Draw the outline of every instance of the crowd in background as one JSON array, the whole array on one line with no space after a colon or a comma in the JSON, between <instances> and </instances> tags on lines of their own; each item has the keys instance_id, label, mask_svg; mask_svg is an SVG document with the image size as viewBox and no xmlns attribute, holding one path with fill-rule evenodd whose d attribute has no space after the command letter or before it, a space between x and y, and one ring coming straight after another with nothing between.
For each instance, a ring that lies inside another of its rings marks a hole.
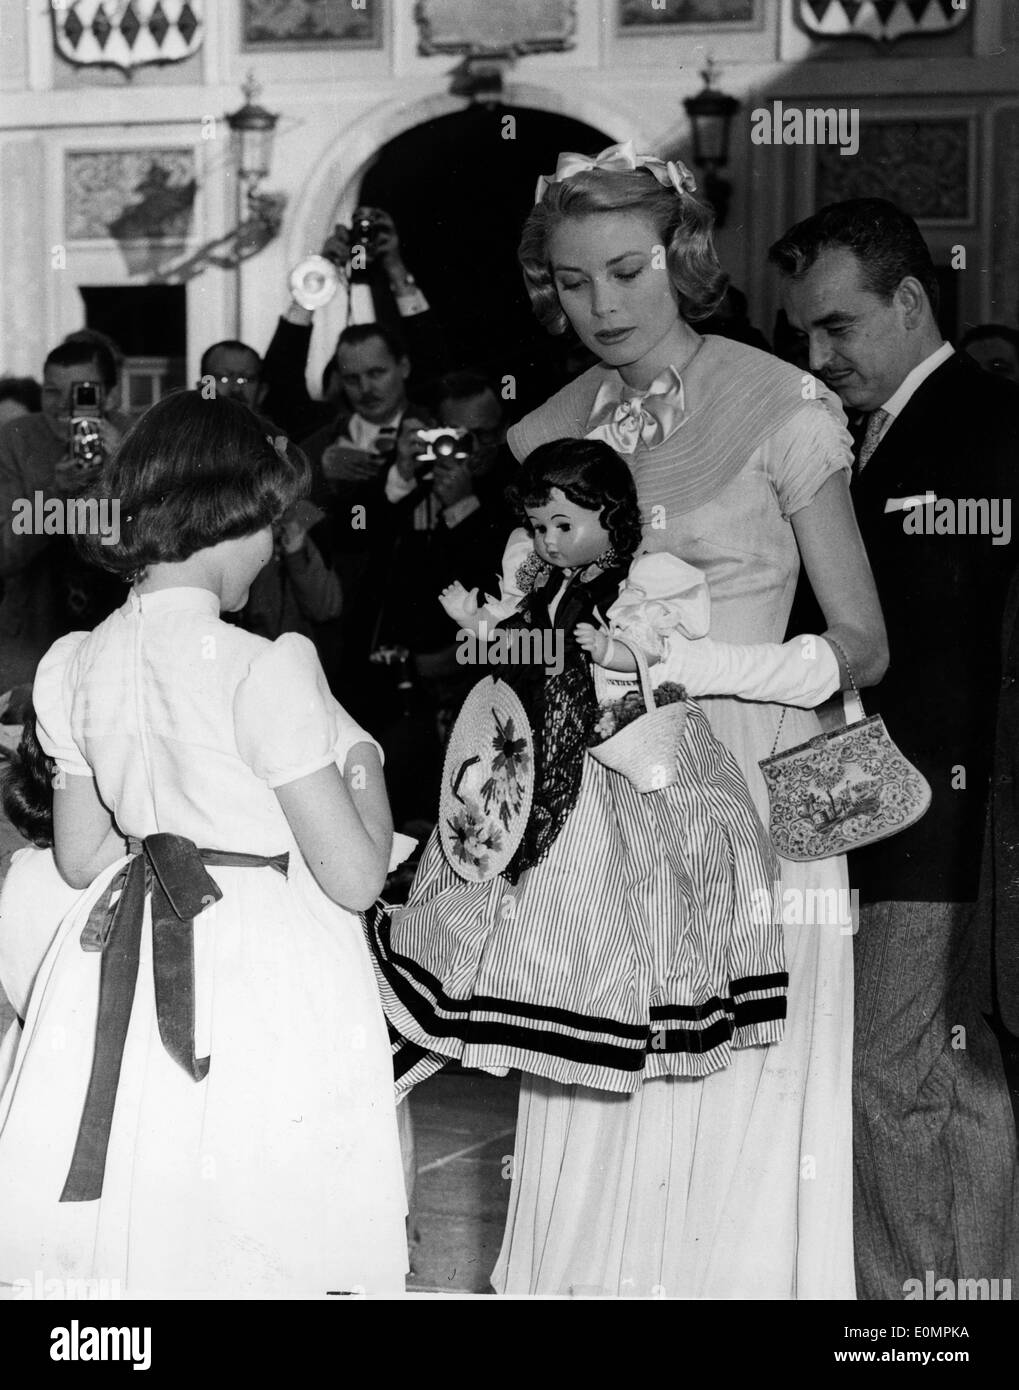
<instances>
[{"instance_id":1,"label":"crowd in background","mask_svg":"<svg viewBox=\"0 0 1019 1390\"><path fill-rule=\"evenodd\" d=\"M390 791L398 824L418 825L433 816L444 736L474 674L455 660L455 629L433 597L455 578L483 593L494 586L504 545L514 522L503 497L514 465L505 445L506 431L521 412L511 390L457 358L438 319L403 262L397 229L384 210L360 208L354 218L371 220L367 271L376 319L343 329L315 397L306 381L314 312L291 299L264 354L236 339L210 345L201 357L199 386L242 401L305 450L313 466L313 492L278 529L276 549L235 621L268 639L293 630L313 639L336 696L390 751ZM42 384L29 377L0 376L0 694L11 692L1 718L17 724L25 708L36 664L51 642L65 632L91 627L123 600L120 584L80 560L71 536L15 534L10 517L13 501L36 493L73 497L85 491L95 472L75 464L68 449L71 395L76 383L99 382L104 448L114 449L130 423L120 399L121 354L116 343L98 331L82 329L51 349L43 365ZM778 313L770 342L749 319L746 294L731 284L719 306L699 329L760 348L809 371L805 339ZM969 329L958 344L984 371L1019 384L1019 328L991 323ZM436 458L418 432L439 427L464 433L453 452ZM338 265L348 262L353 232L338 225L321 250ZM578 344L565 363L571 377L590 365L594 357Z\"/></svg>"}]
</instances>

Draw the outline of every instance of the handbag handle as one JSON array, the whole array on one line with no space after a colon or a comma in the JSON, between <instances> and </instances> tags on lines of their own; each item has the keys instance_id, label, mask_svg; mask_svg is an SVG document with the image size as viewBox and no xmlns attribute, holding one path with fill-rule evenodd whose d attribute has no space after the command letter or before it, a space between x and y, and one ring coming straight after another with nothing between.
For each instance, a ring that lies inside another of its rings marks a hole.
<instances>
[{"instance_id":1,"label":"handbag handle","mask_svg":"<svg viewBox=\"0 0 1019 1390\"><path fill-rule=\"evenodd\" d=\"M865 716L862 700L847 654L838 640L830 636L822 636L819 640L824 640L834 647L841 656L850 679L852 690L852 698L847 692L843 692L843 707L847 724L861 721ZM788 706L783 706L770 755L774 756L777 749ZM851 718L850 704L852 704L855 718Z\"/></svg>"},{"instance_id":2,"label":"handbag handle","mask_svg":"<svg viewBox=\"0 0 1019 1390\"><path fill-rule=\"evenodd\" d=\"M861 721L865 716L861 695L856 683L850 663L844 649L838 641L832 637L822 638L836 648L842 658L851 682L852 692L852 698L847 692L843 692L843 705L847 723Z\"/></svg>"},{"instance_id":3,"label":"handbag handle","mask_svg":"<svg viewBox=\"0 0 1019 1390\"><path fill-rule=\"evenodd\" d=\"M626 648L633 655L636 665L636 672L647 713L654 713L657 707L654 698L654 693L651 683L648 665L644 652L638 647L620 636L614 636L609 639L618 643Z\"/></svg>"}]
</instances>

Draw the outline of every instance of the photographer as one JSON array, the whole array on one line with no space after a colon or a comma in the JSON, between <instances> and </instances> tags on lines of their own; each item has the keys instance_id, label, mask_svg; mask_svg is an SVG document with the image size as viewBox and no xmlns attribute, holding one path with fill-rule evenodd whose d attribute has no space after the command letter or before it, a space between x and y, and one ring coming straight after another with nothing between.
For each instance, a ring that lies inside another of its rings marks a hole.
<instances>
[{"instance_id":1,"label":"photographer","mask_svg":"<svg viewBox=\"0 0 1019 1390\"><path fill-rule=\"evenodd\" d=\"M119 396L116 361L106 344L89 337L65 342L52 350L44 363L41 413L20 416L0 428L0 577L4 584L0 604L0 692L32 680L38 660L54 640L67 631L92 627L123 600L123 586L80 559L69 536L57 534L21 534L14 529L15 504L41 493L45 499L73 497L83 491L97 474L103 453L115 449L128 423L116 411ZM77 411L88 424L77 430L78 445L71 443L76 399L87 403Z\"/></svg>"},{"instance_id":2,"label":"photographer","mask_svg":"<svg viewBox=\"0 0 1019 1390\"><path fill-rule=\"evenodd\" d=\"M391 767L404 773L399 784L390 777L390 793L395 805L404 804L408 819L433 815L444 735L464 696L479 677L477 669L456 662L456 629L437 601L437 594L455 579L484 592L495 590L506 540L515 523L502 495L511 471L500 457L505 426L501 404L485 377L475 371L463 371L442 378L438 403L439 429L429 429L427 421L409 413L402 422L395 459L387 478L387 495L394 504L409 509L412 520L396 543L385 594L380 639L383 646L405 647L409 651L418 721L395 723L380 734Z\"/></svg>"},{"instance_id":3,"label":"photographer","mask_svg":"<svg viewBox=\"0 0 1019 1390\"><path fill-rule=\"evenodd\" d=\"M367 665L381 618L384 594L398 539L413 523L412 507L386 499L386 482L402 420L410 412L417 418L424 412L407 401L406 384L410 366L404 345L379 324L355 325L342 333L337 354L341 382L351 407L335 415L330 424L303 442L313 468L313 501L323 509L326 518L314 529L314 539L338 575L344 596L344 612L339 621L319 628L316 637L322 663L338 697L359 719L371 721L377 714L377 675Z\"/></svg>"},{"instance_id":4,"label":"photographer","mask_svg":"<svg viewBox=\"0 0 1019 1390\"><path fill-rule=\"evenodd\" d=\"M370 287L377 322L405 339L411 362L427 362L432 370L441 370L447 356L442 334L426 299L405 266L395 225L389 215L381 209L357 208L351 229L338 223L319 253L337 267L341 277L349 279L353 251L364 261L364 277ZM294 437L302 439L331 423L343 403L336 357L323 374L323 400L314 401L307 389L306 374L314 311L293 299L282 317L263 361L263 381L267 390L262 409Z\"/></svg>"}]
</instances>

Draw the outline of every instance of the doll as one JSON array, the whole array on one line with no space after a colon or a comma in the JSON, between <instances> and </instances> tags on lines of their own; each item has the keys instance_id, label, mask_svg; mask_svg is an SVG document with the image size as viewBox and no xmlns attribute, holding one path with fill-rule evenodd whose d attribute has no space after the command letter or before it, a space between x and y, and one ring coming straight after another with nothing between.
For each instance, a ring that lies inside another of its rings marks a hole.
<instances>
[{"instance_id":1,"label":"doll","mask_svg":"<svg viewBox=\"0 0 1019 1390\"><path fill-rule=\"evenodd\" d=\"M526 526L511 536L504 559L501 594L479 605L476 594L451 585L439 600L470 636L463 649L477 658L507 629L555 634L556 660L548 664L548 643L499 644L514 657L496 669L518 695L531 722L535 745L534 800L522 842L502 874L490 883L465 882L447 861L435 831L425 850L405 908L371 916L369 930L383 1002L392 1027L407 1041L414 1061L396 1072L402 1085L415 1084L445 1057L498 1073L515 1066L556 1081L630 1092L653 1074L702 1075L727 1065L732 1048L770 1043L781 1037L786 979L774 893L777 863L740 771L698 707L677 689L687 712L675 750L677 778L647 794L588 755L623 691L632 687L635 656L619 639L641 649L650 665L664 657L671 634L704 640L709 614L707 588L699 572L668 553L635 556L641 533L633 481L624 462L600 440L560 440L533 451L510 495Z\"/></svg>"}]
</instances>

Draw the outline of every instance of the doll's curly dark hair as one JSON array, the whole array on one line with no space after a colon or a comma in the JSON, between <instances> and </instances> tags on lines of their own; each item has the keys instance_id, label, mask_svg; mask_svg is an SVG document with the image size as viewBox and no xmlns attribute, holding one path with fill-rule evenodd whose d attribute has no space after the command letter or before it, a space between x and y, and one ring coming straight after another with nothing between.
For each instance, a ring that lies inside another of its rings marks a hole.
<instances>
[{"instance_id":1,"label":"doll's curly dark hair","mask_svg":"<svg viewBox=\"0 0 1019 1390\"><path fill-rule=\"evenodd\" d=\"M564 438L538 446L527 458L506 494L508 501L528 528L526 508L548 504L553 489L559 489L568 500L587 510L598 510L600 522L609 535L612 548L623 563L631 559L642 539L641 520L635 487L629 468L609 445L599 440Z\"/></svg>"},{"instance_id":2,"label":"doll's curly dark hair","mask_svg":"<svg viewBox=\"0 0 1019 1390\"><path fill-rule=\"evenodd\" d=\"M38 741L34 712L26 715L18 748L9 754L0 774L0 802L7 817L22 836L39 848L50 848L53 844L53 780L57 765L44 752Z\"/></svg>"}]
</instances>

